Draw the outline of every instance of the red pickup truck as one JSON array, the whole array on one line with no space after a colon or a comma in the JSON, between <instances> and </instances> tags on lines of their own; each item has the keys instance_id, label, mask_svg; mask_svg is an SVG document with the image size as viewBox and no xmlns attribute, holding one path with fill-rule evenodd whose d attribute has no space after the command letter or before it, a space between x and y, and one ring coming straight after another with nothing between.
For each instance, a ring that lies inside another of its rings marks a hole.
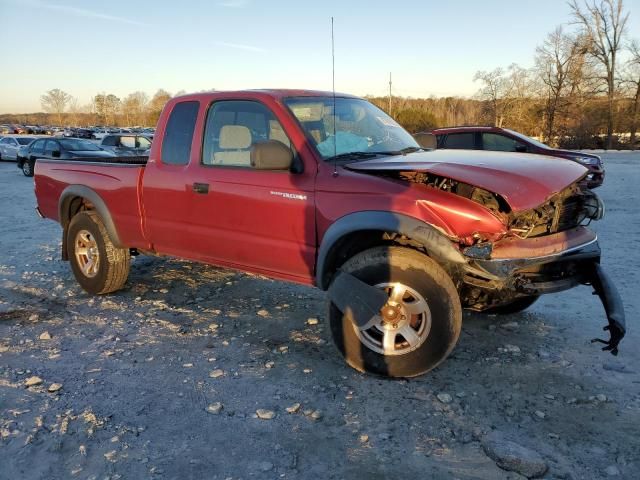
<instances>
[{"instance_id":1,"label":"red pickup truck","mask_svg":"<svg viewBox=\"0 0 640 480\"><path fill-rule=\"evenodd\" d=\"M270 277L313 285L329 291L329 317L332 336L348 363L358 370L398 377L419 375L438 365L452 350L460 334L463 308L492 312L517 312L530 306L541 294L560 291L581 284L591 284L604 302L611 335L604 348L615 352L625 331L624 314L617 291L599 265L600 251L595 234L583 225L602 216L603 204L583 183L588 170L574 162L516 153L425 150L389 116L365 100L353 96L298 90L251 91L202 93L171 99L161 115L149 158L37 160L35 186L39 213L62 224L63 253L80 285L93 295L114 292L126 284L132 254L169 255L263 274Z\"/></svg>"}]
</instances>

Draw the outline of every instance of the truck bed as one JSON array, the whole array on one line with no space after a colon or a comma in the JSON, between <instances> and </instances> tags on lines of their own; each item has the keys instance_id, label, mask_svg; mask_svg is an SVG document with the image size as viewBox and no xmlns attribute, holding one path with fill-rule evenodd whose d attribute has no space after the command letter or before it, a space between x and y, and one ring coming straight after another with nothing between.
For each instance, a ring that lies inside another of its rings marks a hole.
<instances>
[{"instance_id":1,"label":"truck bed","mask_svg":"<svg viewBox=\"0 0 640 480\"><path fill-rule=\"evenodd\" d=\"M37 160L35 164L35 191L40 212L46 218L60 222L59 200L64 190L68 188L90 188L108 207L114 223L118 226L120 241L126 245L142 247L146 245L143 232L141 188L143 176L148 157L129 157L97 158L80 158L72 160L53 160L47 159Z\"/></svg>"}]
</instances>

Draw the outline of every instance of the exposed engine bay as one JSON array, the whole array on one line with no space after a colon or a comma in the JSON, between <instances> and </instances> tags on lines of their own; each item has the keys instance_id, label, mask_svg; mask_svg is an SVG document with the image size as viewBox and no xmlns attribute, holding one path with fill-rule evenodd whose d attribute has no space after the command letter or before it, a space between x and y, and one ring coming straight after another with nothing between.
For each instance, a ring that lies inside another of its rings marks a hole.
<instances>
[{"instance_id":1,"label":"exposed engine bay","mask_svg":"<svg viewBox=\"0 0 640 480\"><path fill-rule=\"evenodd\" d=\"M508 226L511 233L521 238L535 237L565 231L601 218L603 214L603 205L597 195L577 182L554 195L543 204L536 208L522 212L514 213L505 199L498 195L478 187L469 184L423 172L401 172L395 172L398 178L411 182L424 184L434 188L467 198L486 207L502 220Z\"/></svg>"}]
</instances>

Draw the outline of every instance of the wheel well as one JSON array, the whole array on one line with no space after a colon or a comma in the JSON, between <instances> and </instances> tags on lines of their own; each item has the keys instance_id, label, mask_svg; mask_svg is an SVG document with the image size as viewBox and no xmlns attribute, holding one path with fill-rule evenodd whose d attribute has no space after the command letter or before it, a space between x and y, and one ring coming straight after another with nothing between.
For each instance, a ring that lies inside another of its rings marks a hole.
<instances>
[{"instance_id":1,"label":"wheel well","mask_svg":"<svg viewBox=\"0 0 640 480\"><path fill-rule=\"evenodd\" d=\"M64 261L68 261L67 246L67 233L69 225L73 217L82 211L95 210L95 208L89 200L79 196L76 196L65 199L60 214L61 215L60 222L63 228L62 243L62 258Z\"/></svg>"},{"instance_id":2,"label":"wheel well","mask_svg":"<svg viewBox=\"0 0 640 480\"><path fill-rule=\"evenodd\" d=\"M336 241L328 253L323 266L322 278L324 278L324 284L329 285L335 272L350 258L359 253L374 247L383 246L400 246L407 247L428 255L428 251L423 244L404 235L394 232L390 232L382 230L358 230L360 231L351 232L343 236Z\"/></svg>"}]
</instances>

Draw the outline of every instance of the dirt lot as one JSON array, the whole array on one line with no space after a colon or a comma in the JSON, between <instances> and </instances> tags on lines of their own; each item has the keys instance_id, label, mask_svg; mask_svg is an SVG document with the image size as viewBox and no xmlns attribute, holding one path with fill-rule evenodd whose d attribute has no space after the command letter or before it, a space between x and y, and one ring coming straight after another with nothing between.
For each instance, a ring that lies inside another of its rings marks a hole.
<instances>
[{"instance_id":1,"label":"dirt lot","mask_svg":"<svg viewBox=\"0 0 640 480\"><path fill-rule=\"evenodd\" d=\"M81 291L59 254L59 226L35 216L32 179L24 178L12 162L0 166L0 479L86 479L393 478L524 478L499 468L483 449L485 435L493 432L536 451L549 468L544 478L637 478L640 467L640 335L636 320L640 309L638 254L640 247L640 154L604 154L609 177L600 192L607 205L607 217L596 225L604 252L603 261L616 280L624 300L630 331L617 358L589 343L606 323L601 305L586 286L544 298L525 313L503 317L467 314L460 341L451 358L430 375L410 380L391 381L362 375L345 366L329 339L323 293L310 288L272 281L261 277L177 260L136 257L126 290L95 299ZM259 408L273 412L273 418L257 418Z\"/></svg>"}]
</instances>

